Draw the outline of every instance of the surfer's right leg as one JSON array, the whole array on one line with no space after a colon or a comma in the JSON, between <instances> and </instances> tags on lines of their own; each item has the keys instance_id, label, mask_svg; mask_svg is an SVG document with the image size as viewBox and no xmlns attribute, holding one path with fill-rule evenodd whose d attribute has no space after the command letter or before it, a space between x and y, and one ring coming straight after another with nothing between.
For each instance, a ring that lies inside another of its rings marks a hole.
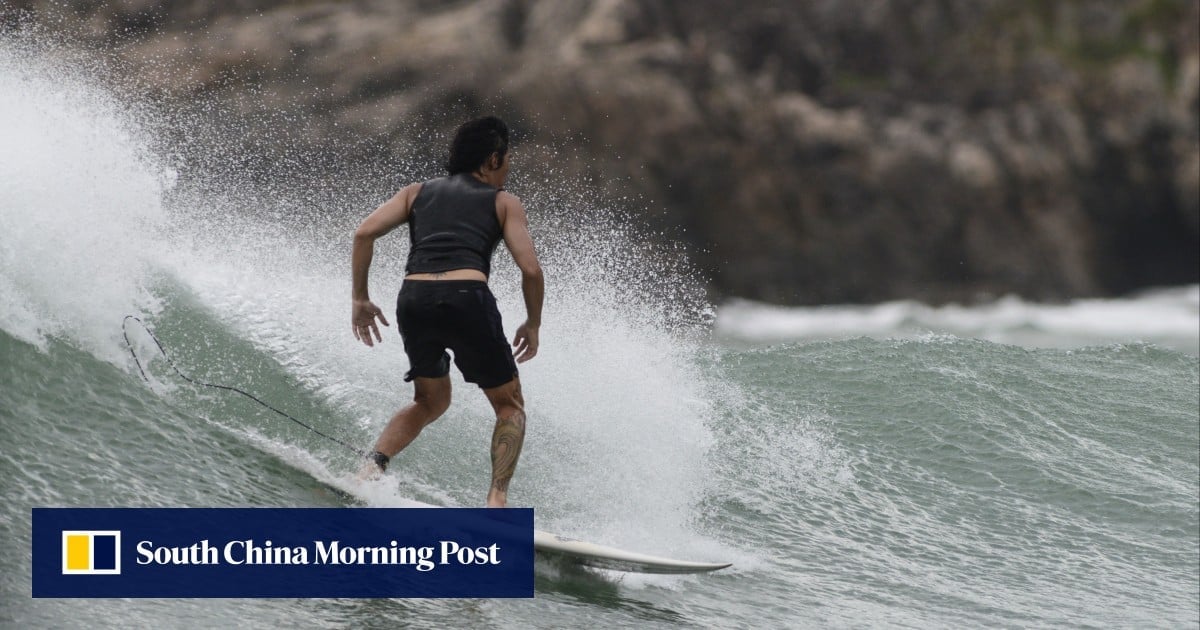
<instances>
[{"instance_id":1,"label":"surfer's right leg","mask_svg":"<svg viewBox=\"0 0 1200 630\"><path fill-rule=\"evenodd\" d=\"M518 462L524 440L526 419L519 378L513 378L508 384L483 390L494 409L497 419L491 443L492 480L487 499L487 507L505 507L508 487Z\"/></svg>"},{"instance_id":2,"label":"surfer's right leg","mask_svg":"<svg viewBox=\"0 0 1200 630\"><path fill-rule=\"evenodd\" d=\"M383 473L388 461L407 446L419 435L423 428L437 419L448 409L451 399L451 384L448 376L434 378L418 377L413 379L415 390L413 402L403 408L394 415L377 440L372 458L364 466L359 476L366 478L374 478Z\"/></svg>"}]
</instances>

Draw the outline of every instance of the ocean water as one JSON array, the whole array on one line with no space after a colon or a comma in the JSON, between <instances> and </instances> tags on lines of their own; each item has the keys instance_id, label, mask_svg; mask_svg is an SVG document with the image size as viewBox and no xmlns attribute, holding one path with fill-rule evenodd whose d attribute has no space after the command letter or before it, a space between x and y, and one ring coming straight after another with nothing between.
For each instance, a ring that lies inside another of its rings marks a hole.
<instances>
[{"instance_id":1,"label":"ocean water","mask_svg":"<svg viewBox=\"0 0 1200 630\"><path fill-rule=\"evenodd\" d=\"M350 477L358 462L343 450L241 398L193 388L173 377L144 332L129 331L136 352L149 359L150 383L140 380L121 335L122 317L132 313L148 321L182 369L200 379L242 387L341 439L366 445L410 392L400 378L407 366L394 328L377 349L359 346L348 329L348 236L356 221L409 173L338 195L297 184L273 188L215 181L173 159L163 126L187 127L181 138L224 133L171 117L102 86L95 70L17 41L0 42L0 485L7 500L0 509L0 624L9 627L657 627L1200 627L1200 289L1168 289L1126 299L1039 305L1008 298L984 306L934 308L913 303L787 310L739 301L711 308L684 260L645 252L627 225L596 209L590 193L519 178L513 188L527 200L550 283L541 354L521 370L530 409L528 441L509 499L535 508L540 529L676 558L733 561L732 569L699 576L644 576L540 562L533 600L35 600L30 597L30 508L38 506L397 506L416 500L452 505L479 505L488 485L489 410L484 399L459 379L453 408L397 459L384 480L359 486ZM387 309L398 287L405 239L395 237L377 249L371 293ZM515 268L502 252L493 281L510 333L522 316Z\"/></svg>"}]
</instances>

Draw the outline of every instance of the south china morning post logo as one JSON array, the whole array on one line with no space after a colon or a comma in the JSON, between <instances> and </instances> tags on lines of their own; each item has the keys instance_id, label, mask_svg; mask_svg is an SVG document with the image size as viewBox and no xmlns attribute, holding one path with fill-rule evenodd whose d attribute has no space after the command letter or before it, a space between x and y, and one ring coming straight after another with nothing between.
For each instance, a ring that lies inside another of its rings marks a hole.
<instances>
[{"instance_id":1,"label":"south china morning post logo","mask_svg":"<svg viewBox=\"0 0 1200 630\"><path fill-rule=\"evenodd\" d=\"M141 565L303 565L312 564L335 565L403 565L410 566L420 573L456 563L460 565L499 565L502 561L499 556L500 547L498 543L477 547L464 546L455 540L439 540L436 545L419 546L401 546L395 539L376 546L345 546L338 540L314 540L310 545L277 545L272 540L258 541L252 539L228 541L223 544L213 544L208 538L186 546L157 546L150 540L139 541L136 545L136 564Z\"/></svg>"},{"instance_id":2,"label":"south china morning post logo","mask_svg":"<svg viewBox=\"0 0 1200 630\"><path fill-rule=\"evenodd\" d=\"M33 508L33 597L533 597L533 518L532 509L307 508Z\"/></svg>"},{"instance_id":3,"label":"south china morning post logo","mask_svg":"<svg viewBox=\"0 0 1200 630\"><path fill-rule=\"evenodd\" d=\"M63 575L119 575L121 571L121 563L120 550L121 532L112 530L92 531L65 530L61 534L61 544L62 554L61 571Z\"/></svg>"}]
</instances>

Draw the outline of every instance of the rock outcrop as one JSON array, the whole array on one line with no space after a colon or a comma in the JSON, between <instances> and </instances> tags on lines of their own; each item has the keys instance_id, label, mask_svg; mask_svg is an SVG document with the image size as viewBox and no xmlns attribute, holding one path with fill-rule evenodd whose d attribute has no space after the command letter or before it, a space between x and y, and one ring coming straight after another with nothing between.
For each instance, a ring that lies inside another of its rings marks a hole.
<instances>
[{"instance_id":1,"label":"rock outcrop","mask_svg":"<svg viewBox=\"0 0 1200 630\"><path fill-rule=\"evenodd\" d=\"M546 170L608 183L612 195L641 197L647 222L690 244L719 294L790 303L857 302L913 297L936 301L1011 293L1042 299L1123 293L1146 286L1200 281L1200 3L1194 0L1066 1L813 0L734 3L711 0L482 0L478 2L265 0L212 3L197 0L10 0L0 21L14 30L32 22L79 33L86 44L116 52L155 95L171 103L214 97L252 121L266 111L290 111L296 123L287 141L364 161L415 150L468 115L491 110L511 120L531 159L562 160Z\"/></svg>"}]
</instances>

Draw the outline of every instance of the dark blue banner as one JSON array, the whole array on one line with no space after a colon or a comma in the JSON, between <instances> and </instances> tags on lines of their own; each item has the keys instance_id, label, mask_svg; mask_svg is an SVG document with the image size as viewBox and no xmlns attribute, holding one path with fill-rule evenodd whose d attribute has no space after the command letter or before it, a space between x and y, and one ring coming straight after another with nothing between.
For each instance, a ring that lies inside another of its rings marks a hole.
<instances>
[{"instance_id":1,"label":"dark blue banner","mask_svg":"<svg viewBox=\"0 0 1200 630\"><path fill-rule=\"evenodd\" d=\"M524 508L496 509L441 508L33 508L32 587L34 597L510 597L533 597L533 509Z\"/></svg>"}]
</instances>

